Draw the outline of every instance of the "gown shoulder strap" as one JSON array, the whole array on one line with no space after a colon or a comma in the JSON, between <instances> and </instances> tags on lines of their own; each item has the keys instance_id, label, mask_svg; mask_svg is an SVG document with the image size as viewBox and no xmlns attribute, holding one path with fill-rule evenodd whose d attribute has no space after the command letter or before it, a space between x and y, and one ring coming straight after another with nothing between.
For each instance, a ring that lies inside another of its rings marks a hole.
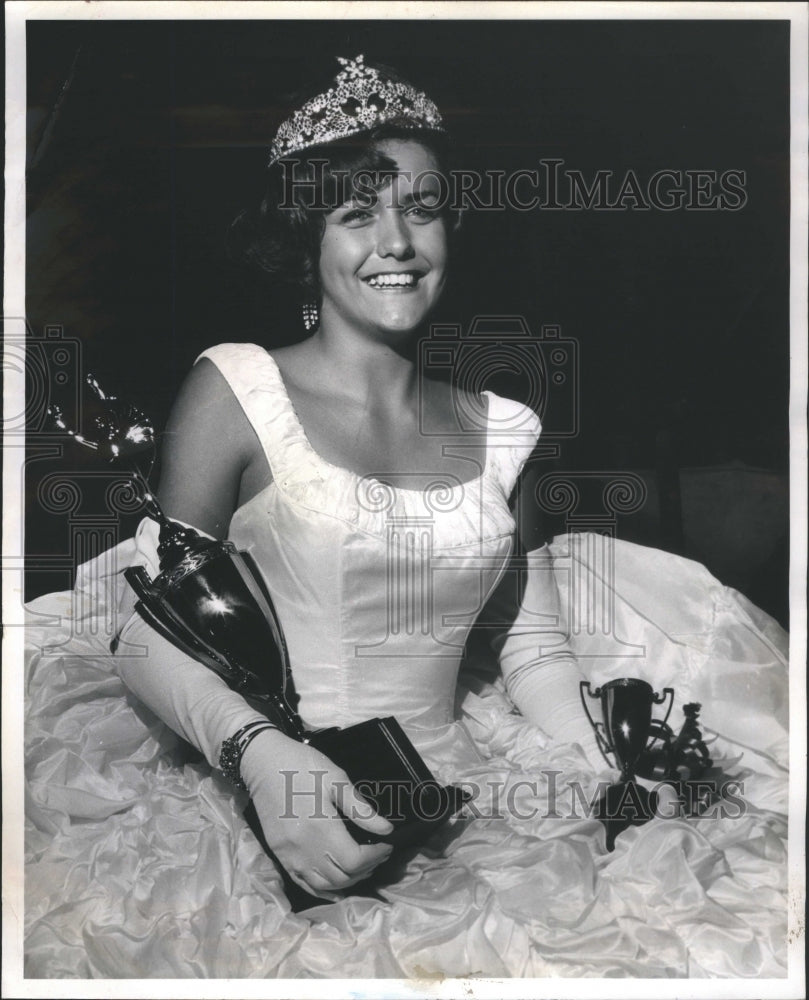
<instances>
[{"instance_id":1,"label":"gown shoulder strap","mask_svg":"<svg viewBox=\"0 0 809 1000\"><path fill-rule=\"evenodd\" d=\"M248 343L223 343L205 350L196 360L206 358L214 364L227 382L254 430L266 456L274 479L285 479L296 466L295 450L300 450L300 428L293 412L277 364L268 352L259 345Z\"/></svg>"},{"instance_id":2,"label":"gown shoulder strap","mask_svg":"<svg viewBox=\"0 0 809 1000\"><path fill-rule=\"evenodd\" d=\"M518 401L489 392L489 406L487 426L487 464L506 497L510 496L525 463L535 448L541 432L541 422L534 410Z\"/></svg>"}]
</instances>

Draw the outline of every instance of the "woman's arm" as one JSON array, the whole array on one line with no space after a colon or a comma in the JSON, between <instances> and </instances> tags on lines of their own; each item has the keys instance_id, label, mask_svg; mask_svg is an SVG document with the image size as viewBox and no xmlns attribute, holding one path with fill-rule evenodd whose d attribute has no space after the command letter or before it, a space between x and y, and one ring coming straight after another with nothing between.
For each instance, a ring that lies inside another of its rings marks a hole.
<instances>
[{"instance_id":1,"label":"woman's arm","mask_svg":"<svg viewBox=\"0 0 809 1000\"><path fill-rule=\"evenodd\" d=\"M528 462L513 497L513 511L517 525L518 549L512 572L507 572L487 606L487 617L497 623L489 642L498 657L509 697L525 717L557 741L579 743L594 770L599 771L605 766L594 735L583 710L579 683L584 679L563 627L562 609L544 524L535 496L536 478L535 466Z\"/></svg>"},{"instance_id":2,"label":"woman's arm","mask_svg":"<svg viewBox=\"0 0 809 1000\"><path fill-rule=\"evenodd\" d=\"M546 533L536 499L536 477L529 465L516 494L515 515L522 554L517 560L524 568L519 587L509 573L493 596L491 606L501 625L491 640L492 647L498 653L502 672L509 695L524 716L558 742L578 743L595 773L603 772L605 763L591 726L586 718L580 695L580 682L584 679L563 625L564 618ZM639 783L658 792L656 814L661 817L674 817L680 813L677 790L672 786L637 777Z\"/></svg>"},{"instance_id":3,"label":"woman's arm","mask_svg":"<svg viewBox=\"0 0 809 1000\"><path fill-rule=\"evenodd\" d=\"M594 736L583 710L580 693L580 682L584 679L563 628L559 595L553 573L552 561L548 547L544 545L517 558L515 573L507 573L486 611L499 626L494 629L490 643L499 660L501 670L509 696L524 717L539 727L556 741L579 743L594 771L605 767ZM513 576L521 576L522 587L514 580Z\"/></svg>"},{"instance_id":4,"label":"woman's arm","mask_svg":"<svg viewBox=\"0 0 809 1000\"><path fill-rule=\"evenodd\" d=\"M386 834L393 828L387 820L375 814L349 783L345 774L323 755L275 730L261 732L249 745L242 758L242 775L255 804L267 840L288 872L308 891L342 888L363 878L391 852L387 845L359 846L339 819L338 809L371 833ZM205 359L193 369L182 388L167 428L159 495L166 514L216 538L225 537L236 505L245 501L245 472L252 483L268 481L270 473L254 432L235 397L215 366ZM212 766L218 766L222 742L261 716L216 674L183 653L134 615L122 631L119 649L119 673L129 688L172 729L201 750ZM289 773L309 789L316 779L324 793L320 819L289 816ZM138 559L155 576L159 570L157 552L158 526L146 519L137 534Z\"/></svg>"},{"instance_id":5,"label":"woman's arm","mask_svg":"<svg viewBox=\"0 0 809 1000\"><path fill-rule=\"evenodd\" d=\"M194 366L184 382L171 413L162 443L162 470L158 495L167 516L180 520L218 539L225 538L232 515L240 502L240 488L243 475L260 450L253 430L237 399L215 365L205 357ZM266 466L264 455L257 457ZM268 483L271 475L267 468L266 473Z\"/></svg>"},{"instance_id":6,"label":"woman's arm","mask_svg":"<svg viewBox=\"0 0 809 1000\"><path fill-rule=\"evenodd\" d=\"M226 533L235 504L242 473L248 461L251 427L224 379L207 358L192 368L182 387L170 417L163 444L163 471L158 492L165 513L208 535L222 539ZM120 659L120 674L131 690L177 733L201 750L211 765L217 766L220 742L258 715L223 680L159 636L136 613L121 632L121 649L147 648L148 656L127 655ZM147 518L141 524L136 535L137 561L146 566L152 578L160 572L157 555L158 525Z\"/></svg>"},{"instance_id":7,"label":"woman's arm","mask_svg":"<svg viewBox=\"0 0 809 1000\"><path fill-rule=\"evenodd\" d=\"M239 483L248 459L251 429L228 385L212 363L204 359L189 372L173 408L162 447L163 471L158 492L165 513L212 537L223 538L234 510ZM121 653L134 648L148 649L148 656L125 655L120 660L120 674L131 690L177 733L201 750L211 765L217 766L220 742L257 715L240 696L231 691L221 679L158 635L135 613L120 634ZM136 536L137 558L153 578L160 572L157 554L158 525L150 519L143 519Z\"/></svg>"}]
</instances>

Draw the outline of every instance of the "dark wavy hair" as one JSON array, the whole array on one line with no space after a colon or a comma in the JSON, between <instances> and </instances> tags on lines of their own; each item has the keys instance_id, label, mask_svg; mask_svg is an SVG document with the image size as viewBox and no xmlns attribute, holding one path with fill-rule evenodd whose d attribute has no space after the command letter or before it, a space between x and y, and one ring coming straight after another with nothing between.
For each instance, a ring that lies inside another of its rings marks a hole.
<instances>
[{"instance_id":1,"label":"dark wavy hair","mask_svg":"<svg viewBox=\"0 0 809 1000\"><path fill-rule=\"evenodd\" d=\"M321 145L275 163L269 168L266 191L257 208L241 211L231 226L226 243L231 259L247 264L290 292L303 302L320 299L319 259L326 214L344 203L354 188L359 175L379 177L378 190L397 170L397 164L379 148L382 142L391 139L415 141L427 148L435 158L440 172L448 178L454 151L452 143L445 134L433 131L417 130L391 123L340 141ZM448 203L440 209L450 234L458 232L461 212Z\"/></svg>"}]
</instances>

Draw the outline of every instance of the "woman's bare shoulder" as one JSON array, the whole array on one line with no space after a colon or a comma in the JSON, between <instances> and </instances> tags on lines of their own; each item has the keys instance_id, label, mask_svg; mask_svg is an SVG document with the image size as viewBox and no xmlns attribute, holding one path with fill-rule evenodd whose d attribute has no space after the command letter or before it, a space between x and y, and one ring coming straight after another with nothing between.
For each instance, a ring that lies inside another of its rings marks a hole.
<instances>
[{"instance_id":1,"label":"woman's bare shoulder","mask_svg":"<svg viewBox=\"0 0 809 1000\"><path fill-rule=\"evenodd\" d=\"M255 435L239 403L223 375L210 360L203 358L195 364L183 382L173 407L162 442L162 467L160 483L160 497L167 513L220 537L224 534L238 499L242 474L252 460L255 447Z\"/></svg>"},{"instance_id":2,"label":"woman's bare shoulder","mask_svg":"<svg viewBox=\"0 0 809 1000\"><path fill-rule=\"evenodd\" d=\"M240 416L244 419L240 404L222 373L210 359L202 358L190 369L181 386L172 409L167 430L167 436L180 431L198 434L217 426L220 431L233 425L238 426Z\"/></svg>"}]
</instances>

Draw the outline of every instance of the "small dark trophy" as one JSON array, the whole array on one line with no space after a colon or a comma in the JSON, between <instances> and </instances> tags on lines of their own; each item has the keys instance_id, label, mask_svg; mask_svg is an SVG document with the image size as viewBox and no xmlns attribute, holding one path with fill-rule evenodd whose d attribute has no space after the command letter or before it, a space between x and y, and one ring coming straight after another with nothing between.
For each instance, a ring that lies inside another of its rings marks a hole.
<instances>
[{"instance_id":1,"label":"small dark trophy","mask_svg":"<svg viewBox=\"0 0 809 1000\"><path fill-rule=\"evenodd\" d=\"M683 802L684 787L689 781L716 773L696 721L701 706L693 703L684 706L685 723L676 739L667 723L673 706L674 690L666 687L661 696L646 682L637 678L619 678L591 691L589 681L581 681L580 690L583 707L594 730L599 747L608 764L619 767L620 780L609 787L596 805L596 816L607 827L607 849L613 850L616 836L630 825L640 825L654 817L657 803L657 791L649 792L635 781L636 776L674 783ZM594 721L585 698L585 690L591 698L600 700L602 721ZM668 695L669 702L664 719L653 719L653 706L662 704ZM695 804L693 811L699 811L699 804Z\"/></svg>"},{"instance_id":2,"label":"small dark trophy","mask_svg":"<svg viewBox=\"0 0 809 1000\"><path fill-rule=\"evenodd\" d=\"M399 848L422 842L461 807L468 797L460 787L439 785L394 717L372 719L344 729L307 730L297 712L297 698L282 628L262 576L249 554L238 551L232 542L213 540L166 517L139 467L147 454L149 470L154 453L154 434L150 422L139 410L104 393L91 375L86 378L102 408L95 420L95 441L66 428L57 407L50 409L57 426L110 462L126 463L135 489L140 490L146 514L158 523L160 572L153 580L143 567L130 567L123 573L139 598L135 610L159 634L216 673L291 738L313 745L343 769L358 789L395 827L387 836L372 835L345 819L351 834L361 843L388 842ZM281 869L293 908L300 909L322 902L299 888ZM244 815L270 855L251 802Z\"/></svg>"}]
</instances>

